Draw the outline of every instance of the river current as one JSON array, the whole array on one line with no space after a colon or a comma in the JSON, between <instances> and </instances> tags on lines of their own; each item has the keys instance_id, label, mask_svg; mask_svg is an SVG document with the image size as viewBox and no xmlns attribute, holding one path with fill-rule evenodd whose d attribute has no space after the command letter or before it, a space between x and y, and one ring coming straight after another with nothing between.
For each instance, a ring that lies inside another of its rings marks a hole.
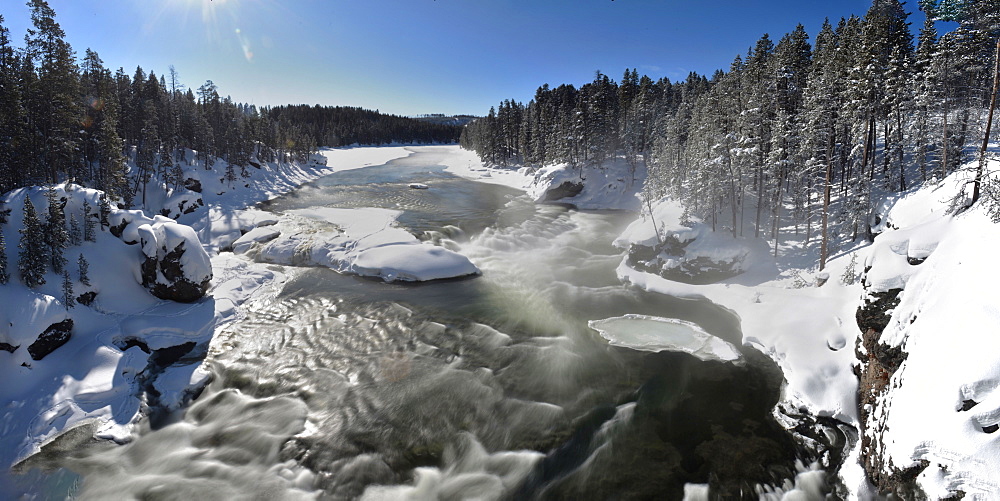
<instances>
[{"instance_id":1,"label":"river current","mask_svg":"<svg viewBox=\"0 0 1000 501\"><path fill-rule=\"evenodd\" d=\"M776 422L771 411L779 400L782 375L773 362L751 348L741 346L742 362L703 361L683 353L649 353L611 346L586 324L591 320L636 313L687 320L740 347L739 319L715 304L644 292L621 284L614 271L624 255L610 243L636 215L622 212L587 212L556 205L536 205L514 189L462 179L444 172L432 155L419 153L387 164L336 173L260 206L273 212L312 207L382 207L404 211L397 223L419 237L466 254L483 272L479 277L419 284L390 283L339 274L326 269L282 267L289 279L249 303L247 317L218 331L204 359L215 379L186 411L142 426L132 443L122 446L99 444L49 454L53 464L79 474L67 493L83 499L681 499L687 484L708 484L713 498L759 498L760 486L788 483L816 455ZM409 189L408 183L426 183L428 190Z\"/></svg>"}]
</instances>

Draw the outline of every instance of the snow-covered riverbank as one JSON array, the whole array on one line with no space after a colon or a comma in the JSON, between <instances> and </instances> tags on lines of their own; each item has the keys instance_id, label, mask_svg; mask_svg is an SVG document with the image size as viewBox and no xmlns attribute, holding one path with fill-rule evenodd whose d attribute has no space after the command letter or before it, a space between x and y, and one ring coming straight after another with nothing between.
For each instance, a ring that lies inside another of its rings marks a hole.
<instances>
[{"instance_id":1,"label":"snow-covered riverbank","mask_svg":"<svg viewBox=\"0 0 1000 501\"><path fill-rule=\"evenodd\" d=\"M0 438L0 463L10 466L36 453L43 445L74 427L91 426L96 437L125 442L147 405L169 410L184 404L208 382L209 372L198 363L176 364L161 370L154 360L173 350L172 356L197 356L207 348L217 328L241 317L240 306L268 285L279 284L285 279L283 272L220 250L230 246L245 233L274 222L272 215L249 207L338 170L377 165L411 154L405 147L329 149L307 162L267 163L236 183L227 183L215 170L207 171L200 166L186 166L186 173L199 181L201 207L179 216L177 228L192 227L210 259L212 280L206 296L188 305L157 299L144 289L139 279L142 250L115 237L105 228L96 230L95 242L85 241L66 249L77 295L93 290L97 298L89 305L66 306L61 277L49 271L46 285L31 290L20 283L15 269L8 284L0 287L0 299L12 307L2 311L8 327L2 334L4 350L0 350L0 378L8 382L0 387L0 400L6 402L0 417L4 432ZM39 360L30 358L26 345L47 327L67 319L73 320L70 338ZM79 212L85 198L97 214L97 192L69 186L59 188L59 194L67 199L67 212ZM10 268L15 268L21 198L6 200L14 210L5 231ZM87 287L79 281L76 255L84 255L90 267ZM132 214L136 230L125 229L124 241L132 231L138 235L152 223ZM159 199L165 206L175 201L165 193L149 192L150 204ZM391 225L393 215L378 214L381 226ZM393 263L385 259L369 268L387 266ZM411 254L401 253L400 260Z\"/></svg>"}]
</instances>

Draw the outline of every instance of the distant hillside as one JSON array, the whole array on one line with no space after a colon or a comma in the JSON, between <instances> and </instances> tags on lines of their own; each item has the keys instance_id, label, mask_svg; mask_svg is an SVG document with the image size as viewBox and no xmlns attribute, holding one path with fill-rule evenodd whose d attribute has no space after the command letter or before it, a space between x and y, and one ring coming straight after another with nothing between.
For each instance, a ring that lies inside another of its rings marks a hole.
<instances>
[{"instance_id":1,"label":"distant hillside","mask_svg":"<svg viewBox=\"0 0 1000 501\"><path fill-rule=\"evenodd\" d=\"M445 125L452 125L461 127L480 117L469 115L459 115L449 116L442 114L428 114L410 117L420 121Z\"/></svg>"},{"instance_id":2,"label":"distant hillside","mask_svg":"<svg viewBox=\"0 0 1000 501\"><path fill-rule=\"evenodd\" d=\"M378 112L355 107L328 107L301 105L290 105L271 108L266 111L268 117L282 125L302 130L305 134L314 138L317 145L333 147L356 144L363 145L378 145L394 143L456 143L461 135L461 123L444 123L384 114Z\"/></svg>"}]
</instances>

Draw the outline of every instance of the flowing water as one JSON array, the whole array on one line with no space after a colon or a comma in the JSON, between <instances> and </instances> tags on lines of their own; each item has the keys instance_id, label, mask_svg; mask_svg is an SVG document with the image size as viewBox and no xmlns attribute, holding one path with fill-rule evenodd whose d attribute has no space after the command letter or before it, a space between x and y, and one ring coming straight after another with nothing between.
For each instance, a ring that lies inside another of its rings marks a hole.
<instances>
[{"instance_id":1,"label":"flowing water","mask_svg":"<svg viewBox=\"0 0 1000 501\"><path fill-rule=\"evenodd\" d=\"M275 212L304 207L385 207L404 211L398 223L422 238L461 251L484 271L481 277L404 285L341 275L326 269L285 269L291 279L250 304L247 318L218 332L206 358L215 380L184 414L152 429L147 423L132 443L124 446L93 445L73 453L49 453L53 463L82 475L71 493L86 500L128 497L139 499L681 499L686 483L709 484L713 496L758 498L754 486L785 482L816 456L776 423L771 412L779 397L782 374L770 360L749 348L740 348L745 359L737 364L700 360L681 353L647 353L609 346L586 321L632 313L684 319L739 347L739 321L726 310L708 302L676 299L623 286L613 273L623 255L609 244L635 215L615 212L582 212L555 205L535 205L512 189L452 177L428 155L419 154L387 164L334 174L262 206ZM410 190L412 181L430 185L428 190Z\"/></svg>"}]
</instances>

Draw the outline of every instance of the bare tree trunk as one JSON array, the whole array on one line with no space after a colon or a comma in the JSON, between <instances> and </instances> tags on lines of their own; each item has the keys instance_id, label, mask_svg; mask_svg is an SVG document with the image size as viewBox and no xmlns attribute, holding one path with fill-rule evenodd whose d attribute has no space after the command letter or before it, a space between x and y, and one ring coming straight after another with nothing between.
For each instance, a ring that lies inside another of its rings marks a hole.
<instances>
[{"instance_id":1,"label":"bare tree trunk","mask_svg":"<svg viewBox=\"0 0 1000 501\"><path fill-rule=\"evenodd\" d=\"M984 137L980 153L979 162L975 179L973 195L971 204L974 204L981 197L981 186L988 145L990 136L994 110L996 106L997 93L1000 88L1000 41L998 39L995 57L994 79Z\"/></svg>"},{"instance_id":2,"label":"bare tree trunk","mask_svg":"<svg viewBox=\"0 0 1000 501\"><path fill-rule=\"evenodd\" d=\"M950 147L948 136L948 115L949 111L946 104L943 115L942 144L942 157L940 167L942 179L947 176L948 155L948 151ZM946 102L947 104L947 97Z\"/></svg>"},{"instance_id":3,"label":"bare tree trunk","mask_svg":"<svg viewBox=\"0 0 1000 501\"><path fill-rule=\"evenodd\" d=\"M819 269L821 272L824 268L828 257L829 244L828 246L828 224L829 210L831 195L831 187L832 164L831 159L828 154L826 164L824 187L824 193L821 226L821 245ZM833 139L831 136L830 143L830 152L833 148Z\"/></svg>"}]
</instances>

